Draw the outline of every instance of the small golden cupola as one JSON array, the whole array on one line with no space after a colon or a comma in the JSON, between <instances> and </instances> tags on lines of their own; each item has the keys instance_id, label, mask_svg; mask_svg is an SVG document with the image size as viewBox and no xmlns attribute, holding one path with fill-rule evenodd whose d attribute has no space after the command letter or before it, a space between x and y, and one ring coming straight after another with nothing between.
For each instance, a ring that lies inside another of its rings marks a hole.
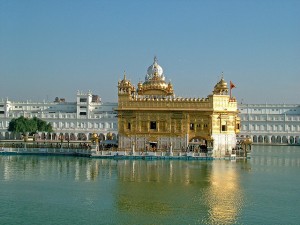
<instances>
[{"instance_id":1,"label":"small golden cupola","mask_svg":"<svg viewBox=\"0 0 300 225\"><path fill-rule=\"evenodd\" d=\"M153 64L148 67L147 72L144 83L139 82L138 85L138 91L137 91L139 95L147 95L164 96L174 95L173 87L171 83L167 84L165 81L165 76L164 76L162 67L157 63L157 59L155 56Z\"/></svg>"},{"instance_id":2,"label":"small golden cupola","mask_svg":"<svg viewBox=\"0 0 300 225\"><path fill-rule=\"evenodd\" d=\"M227 83L224 79L222 74L222 77L220 81L215 85L214 89L213 94L218 95L228 95L228 90Z\"/></svg>"},{"instance_id":3,"label":"small golden cupola","mask_svg":"<svg viewBox=\"0 0 300 225\"><path fill-rule=\"evenodd\" d=\"M130 81L126 79L126 75L124 71L124 76L123 80L119 81L118 84L118 92L119 96L121 94L130 94L135 92L135 88L131 83Z\"/></svg>"}]
</instances>

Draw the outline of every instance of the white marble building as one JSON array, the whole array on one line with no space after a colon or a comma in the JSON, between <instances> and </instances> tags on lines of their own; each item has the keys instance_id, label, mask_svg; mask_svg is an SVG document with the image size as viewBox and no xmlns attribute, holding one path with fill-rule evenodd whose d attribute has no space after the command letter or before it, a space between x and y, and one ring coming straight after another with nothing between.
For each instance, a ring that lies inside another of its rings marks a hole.
<instances>
[{"instance_id":1,"label":"white marble building","mask_svg":"<svg viewBox=\"0 0 300 225\"><path fill-rule=\"evenodd\" d=\"M52 124L54 132L52 133L48 133L38 132L38 138L45 140L57 140L63 135L64 140L76 140L80 141L89 140L93 133L97 133L101 140L114 139L116 140L118 131L117 124L117 112L113 110L117 107L117 103L102 103L100 98L96 95L92 95L90 91L87 93L83 93L78 91L76 97L76 101L72 102L66 102L65 99L57 98L52 102L30 102L32 101L20 102L7 100L0 100L0 140L9 140L20 139L20 134L14 134L7 131L10 120L22 116L29 118L37 117Z\"/></svg>"},{"instance_id":2,"label":"white marble building","mask_svg":"<svg viewBox=\"0 0 300 225\"><path fill-rule=\"evenodd\" d=\"M250 137L254 143L277 144L300 144L300 105L294 104L239 104L240 115L241 121L241 130L238 138Z\"/></svg>"},{"instance_id":3,"label":"white marble building","mask_svg":"<svg viewBox=\"0 0 300 225\"><path fill-rule=\"evenodd\" d=\"M115 110L118 106L118 102L106 103L102 103L100 98L90 92L84 93L78 91L74 102L67 102L63 99L57 97L54 102L30 102L32 101L20 102L0 99L0 140L13 140L21 138L19 134L14 134L7 131L8 125L12 118L17 118L21 116L30 118L37 117L45 121L50 122L55 132L49 134L41 132L38 133L40 139L57 140L62 133L65 140L89 140L93 133L98 133L100 140L117 139L118 135L117 118L117 113ZM239 104L238 107L240 112L241 124L240 132L237 136L237 139L242 139L246 137L250 137L254 143L275 144L300 144L300 105L294 104Z\"/></svg>"}]
</instances>

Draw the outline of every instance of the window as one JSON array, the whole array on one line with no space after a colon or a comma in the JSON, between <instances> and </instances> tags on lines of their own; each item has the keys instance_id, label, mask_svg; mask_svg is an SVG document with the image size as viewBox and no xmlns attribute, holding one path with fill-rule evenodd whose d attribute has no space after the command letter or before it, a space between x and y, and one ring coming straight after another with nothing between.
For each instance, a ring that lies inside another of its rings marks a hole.
<instances>
[{"instance_id":1,"label":"window","mask_svg":"<svg viewBox=\"0 0 300 225\"><path fill-rule=\"evenodd\" d=\"M222 125L222 131L226 131L226 125Z\"/></svg>"},{"instance_id":2,"label":"window","mask_svg":"<svg viewBox=\"0 0 300 225\"><path fill-rule=\"evenodd\" d=\"M240 129L240 124L237 124L237 129Z\"/></svg>"},{"instance_id":3,"label":"window","mask_svg":"<svg viewBox=\"0 0 300 225\"><path fill-rule=\"evenodd\" d=\"M87 98L80 98L80 102L87 102Z\"/></svg>"},{"instance_id":4,"label":"window","mask_svg":"<svg viewBox=\"0 0 300 225\"><path fill-rule=\"evenodd\" d=\"M80 112L80 115L86 115L86 112Z\"/></svg>"},{"instance_id":5,"label":"window","mask_svg":"<svg viewBox=\"0 0 300 225\"><path fill-rule=\"evenodd\" d=\"M190 123L190 130L194 130L194 123Z\"/></svg>"},{"instance_id":6,"label":"window","mask_svg":"<svg viewBox=\"0 0 300 225\"><path fill-rule=\"evenodd\" d=\"M131 123L128 123L127 128L129 131L131 128Z\"/></svg>"},{"instance_id":7,"label":"window","mask_svg":"<svg viewBox=\"0 0 300 225\"><path fill-rule=\"evenodd\" d=\"M150 129L155 130L156 130L156 121L151 121L150 124Z\"/></svg>"}]
</instances>

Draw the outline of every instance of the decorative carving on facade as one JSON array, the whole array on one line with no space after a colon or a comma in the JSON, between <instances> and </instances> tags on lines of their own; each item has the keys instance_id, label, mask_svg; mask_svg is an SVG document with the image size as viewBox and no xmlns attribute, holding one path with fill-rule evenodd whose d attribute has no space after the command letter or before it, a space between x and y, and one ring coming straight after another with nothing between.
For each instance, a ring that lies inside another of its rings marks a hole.
<instances>
[{"instance_id":1,"label":"decorative carving on facade","mask_svg":"<svg viewBox=\"0 0 300 225\"><path fill-rule=\"evenodd\" d=\"M195 147L201 149L213 148L213 152L214 156L224 156L226 151L231 150L236 146L236 135L239 131L236 127L239 127L240 120L238 116L237 104L235 100L228 95L228 89L227 84L223 78L216 84L212 93L205 98L181 98L175 97L172 82L166 83L162 68L157 62L157 58L155 58L153 64L148 68L144 83L138 82L137 91L124 74L124 79L118 82L118 103L119 149L124 150L132 145L132 138L133 138L136 150L144 151L147 145L149 149L163 150L172 143L172 149L180 151L184 150L189 151L193 151ZM125 127L129 128L124 130Z\"/></svg>"}]
</instances>

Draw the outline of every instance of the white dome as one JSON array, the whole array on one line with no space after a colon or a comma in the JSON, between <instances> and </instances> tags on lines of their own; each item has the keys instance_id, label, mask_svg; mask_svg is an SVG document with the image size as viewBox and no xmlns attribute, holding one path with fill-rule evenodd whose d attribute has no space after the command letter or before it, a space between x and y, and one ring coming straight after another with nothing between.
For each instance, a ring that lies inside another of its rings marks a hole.
<instances>
[{"instance_id":1,"label":"white dome","mask_svg":"<svg viewBox=\"0 0 300 225\"><path fill-rule=\"evenodd\" d=\"M161 66L157 63L157 59L155 56L154 61L152 65L148 67L147 72L147 77L152 78L155 73L157 72L157 74L159 77L163 77L163 70Z\"/></svg>"}]
</instances>

